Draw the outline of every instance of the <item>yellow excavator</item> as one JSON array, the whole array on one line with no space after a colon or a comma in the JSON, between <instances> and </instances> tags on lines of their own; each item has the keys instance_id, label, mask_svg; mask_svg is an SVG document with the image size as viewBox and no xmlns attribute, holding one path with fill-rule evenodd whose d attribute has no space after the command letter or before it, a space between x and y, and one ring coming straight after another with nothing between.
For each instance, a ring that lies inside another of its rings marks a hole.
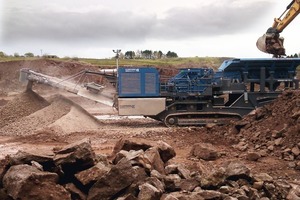
<instances>
[{"instance_id":1,"label":"yellow excavator","mask_svg":"<svg viewBox=\"0 0 300 200\"><path fill-rule=\"evenodd\" d=\"M300 0L293 0L287 7L286 9L279 18L275 18L272 27L270 27L264 35L258 39L256 44L257 48L263 52L271 54L275 57L280 57L285 56L285 49L283 45L284 39L285 38L280 37L280 34L300 12Z\"/></svg>"}]
</instances>

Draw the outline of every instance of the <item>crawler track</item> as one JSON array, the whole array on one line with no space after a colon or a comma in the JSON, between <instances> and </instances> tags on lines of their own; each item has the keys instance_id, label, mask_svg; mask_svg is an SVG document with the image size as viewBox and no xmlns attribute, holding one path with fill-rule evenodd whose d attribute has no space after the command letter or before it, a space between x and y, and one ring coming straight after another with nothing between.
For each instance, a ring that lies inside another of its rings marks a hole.
<instances>
[{"instance_id":1,"label":"crawler track","mask_svg":"<svg viewBox=\"0 0 300 200\"><path fill-rule=\"evenodd\" d=\"M211 123L218 124L228 124L230 121L235 120L240 120L242 117L240 115L233 113L207 113L191 112L187 112L185 113L173 113L166 116L164 120L164 124L168 127L183 126L199 126Z\"/></svg>"}]
</instances>

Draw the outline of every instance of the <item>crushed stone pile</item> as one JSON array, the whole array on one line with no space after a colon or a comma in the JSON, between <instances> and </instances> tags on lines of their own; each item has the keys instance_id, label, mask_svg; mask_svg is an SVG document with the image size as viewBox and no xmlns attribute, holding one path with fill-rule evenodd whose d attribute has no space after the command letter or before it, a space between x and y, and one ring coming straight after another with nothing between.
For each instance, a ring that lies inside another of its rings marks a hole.
<instances>
[{"instance_id":1,"label":"crushed stone pile","mask_svg":"<svg viewBox=\"0 0 300 200\"><path fill-rule=\"evenodd\" d=\"M282 142L280 143L282 146L286 146L292 148L300 142L300 106L300 90L294 91L287 91L283 93L280 97L270 104L267 105L257 111L255 115L249 116L242 121L245 122L249 122L241 133L251 140L253 138L258 141L264 144L276 139L282 138ZM251 132L256 134L254 136Z\"/></svg>"},{"instance_id":2,"label":"crushed stone pile","mask_svg":"<svg viewBox=\"0 0 300 200\"><path fill-rule=\"evenodd\" d=\"M1 118L0 123L0 128L11 123L16 121L37 111L48 106L49 104L45 99L37 94L31 90L27 90L16 97L12 100L5 104L4 106L0 107L0 114Z\"/></svg>"},{"instance_id":3,"label":"crushed stone pile","mask_svg":"<svg viewBox=\"0 0 300 200\"><path fill-rule=\"evenodd\" d=\"M66 134L79 131L95 129L99 128L99 123L97 120L81 107L65 97L61 95L56 95L49 100L50 105L42 108L28 115L21 117L17 116L16 119L14 115L10 116L13 120L13 123L8 123L0 129L0 135L18 136L22 136L34 134L39 132L40 133L44 131L60 134Z\"/></svg>"},{"instance_id":4,"label":"crushed stone pile","mask_svg":"<svg viewBox=\"0 0 300 200\"><path fill-rule=\"evenodd\" d=\"M289 165L291 168L300 169L300 90L294 90L292 91L285 91L273 102L264 106L264 107L257 109L255 113L247 116L242 120L227 126L223 131L219 130L221 132L228 138L236 142L234 147L242 152L255 152L261 156L274 156L284 160L289 161ZM213 131L216 131L221 128L217 128Z\"/></svg>"},{"instance_id":5,"label":"crushed stone pile","mask_svg":"<svg viewBox=\"0 0 300 200\"><path fill-rule=\"evenodd\" d=\"M51 124L47 127L44 129L48 129L57 133L69 133L80 132L98 129L100 124L98 120L79 105L72 102L71 103L71 107L69 112L58 120Z\"/></svg>"}]
</instances>

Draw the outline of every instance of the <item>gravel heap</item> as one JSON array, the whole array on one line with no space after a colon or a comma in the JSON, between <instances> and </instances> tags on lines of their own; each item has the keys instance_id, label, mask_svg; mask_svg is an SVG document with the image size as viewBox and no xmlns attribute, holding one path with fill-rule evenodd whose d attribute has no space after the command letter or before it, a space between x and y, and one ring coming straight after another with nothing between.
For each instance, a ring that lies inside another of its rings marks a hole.
<instances>
[{"instance_id":1,"label":"gravel heap","mask_svg":"<svg viewBox=\"0 0 300 200\"><path fill-rule=\"evenodd\" d=\"M19 95L15 98L0 108L0 114L1 118L0 123L0 128L11 123L16 121L35 112L48 106L49 104L45 99L37 94L31 90L27 90Z\"/></svg>"},{"instance_id":2,"label":"gravel heap","mask_svg":"<svg viewBox=\"0 0 300 200\"><path fill-rule=\"evenodd\" d=\"M92 130L99 128L100 126L98 121L86 111L81 107L70 100L61 95L56 95L52 97L49 101L50 105L43 99L32 91L28 93L36 98L30 98L23 94L20 96L24 98L18 97L7 104L2 110L5 111L11 111L6 115L9 120L5 120L4 119L5 123L1 121L2 125L2 128L0 128L0 135L19 136L31 135L38 132L40 133L44 131L51 132L57 134L66 134L83 130ZM26 106L19 107L22 105L26 105ZM26 99L23 96L27 97ZM21 111L18 109L21 108ZM31 106L27 106L27 104Z\"/></svg>"}]
</instances>

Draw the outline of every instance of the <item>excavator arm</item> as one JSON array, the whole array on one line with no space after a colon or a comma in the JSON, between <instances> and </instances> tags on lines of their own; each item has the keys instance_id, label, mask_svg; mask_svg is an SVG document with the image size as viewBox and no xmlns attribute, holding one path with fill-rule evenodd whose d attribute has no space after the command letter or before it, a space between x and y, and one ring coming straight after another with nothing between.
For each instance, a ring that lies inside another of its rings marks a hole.
<instances>
[{"instance_id":1,"label":"excavator arm","mask_svg":"<svg viewBox=\"0 0 300 200\"><path fill-rule=\"evenodd\" d=\"M272 27L270 27L264 35L258 39L257 44L256 44L258 49L266 53L273 54L275 58L276 57L280 57L284 55L285 55L285 49L283 45L284 40L281 36L280 38L280 33L290 24L300 12L300 0L293 0L287 7L286 9L279 18L275 18Z\"/></svg>"}]
</instances>

